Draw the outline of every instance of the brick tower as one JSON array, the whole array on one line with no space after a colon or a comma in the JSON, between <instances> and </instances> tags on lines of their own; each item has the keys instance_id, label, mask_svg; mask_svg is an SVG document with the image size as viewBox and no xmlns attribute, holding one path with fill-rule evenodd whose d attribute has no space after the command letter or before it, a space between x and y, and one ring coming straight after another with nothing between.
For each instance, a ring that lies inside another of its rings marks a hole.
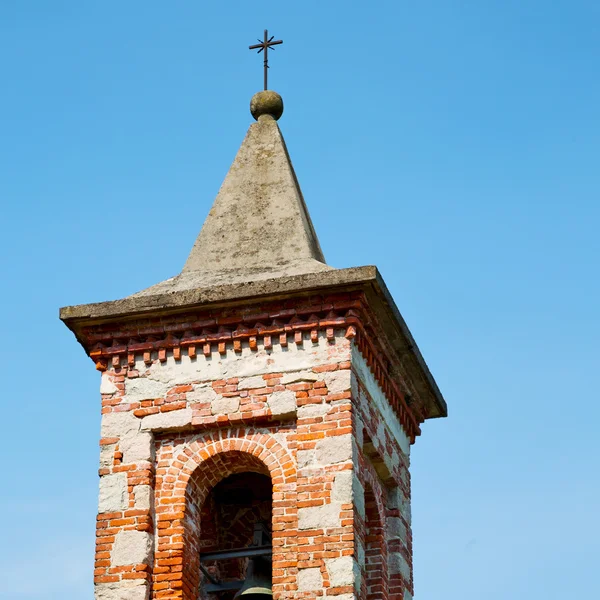
<instances>
[{"instance_id":1,"label":"brick tower","mask_svg":"<svg viewBox=\"0 0 600 600\"><path fill-rule=\"evenodd\" d=\"M402 317L375 266L335 269L326 264L277 123L284 106L275 92L260 92L252 100L252 123L180 275L121 300L62 308L60 315L101 373L101 426L95 586L96 600L200 599L231 600L245 573L248 558L210 561L217 553L251 546L260 526L272 547L272 585L275 599L351 598L410 600L413 592L409 452L424 419L445 416L447 407ZM219 584L235 591L211 592Z\"/></svg>"}]
</instances>

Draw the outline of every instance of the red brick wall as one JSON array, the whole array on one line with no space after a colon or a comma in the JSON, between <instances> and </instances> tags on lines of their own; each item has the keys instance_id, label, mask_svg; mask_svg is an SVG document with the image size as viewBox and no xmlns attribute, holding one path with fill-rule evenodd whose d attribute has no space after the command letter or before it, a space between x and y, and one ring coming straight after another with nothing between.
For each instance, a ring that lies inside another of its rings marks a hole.
<instances>
[{"instance_id":1,"label":"red brick wall","mask_svg":"<svg viewBox=\"0 0 600 600\"><path fill-rule=\"evenodd\" d=\"M218 532L218 521L209 517L215 506L211 491L221 481L232 474L250 471L268 476L272 481L273 587L276 599L328 597L355 592L352 580L348 581L346 558L360 560L361 582L357 593L361 598L402 600L405 590L412 594L412 544L409 513L410 487L407 455L378 410L371 394L377 394L391 405L403 427L413 426L397 394L389 401L390 386L379 387L382 373L374 356L361 358L374 375L373 382L366 384L352 364L352 347L359 348L352 325L336 328L333 316L321 326L312 312L308 318L313 328L295 322L296 333L285 341L303 347L302 361L313 347L319 350L310 366L299 366L297 376L290 376L289 352L280 338L264 332L264 339L245 339L238 350L228 346L185 358L208 372L213 362L242 360L251 363L257 355L269 371L261 376L218 377L207 386L205 376L176 382L183 355L174 348L129 351L136 345L115 343L113 359L102 364L104 392L102 398L103 428L101 473L107 498L99 515L95 583L115 587L115 600L119 598L118 586L145 581L154 600L197 600L200 580L198 553L218 544L234 544ZM115 564L119 535L128 530L146 534L153 547L134 564ZM273 399L287 393L294 399L294 412L276 411ZM147 381L151 369L171 368L173 385L165 385L163 375ZM364 489L364 498L348 496L347 483L356 479L355 493ZM232 404L223 414L214 411L224 399ZM286 369L276 373L277 364L287 356ZM128 360L124 363L119 353L125 352ZM115 504L120 510L105 510ZM150 488L151 498L143 496Z\"/></svg>"}]
</instances>

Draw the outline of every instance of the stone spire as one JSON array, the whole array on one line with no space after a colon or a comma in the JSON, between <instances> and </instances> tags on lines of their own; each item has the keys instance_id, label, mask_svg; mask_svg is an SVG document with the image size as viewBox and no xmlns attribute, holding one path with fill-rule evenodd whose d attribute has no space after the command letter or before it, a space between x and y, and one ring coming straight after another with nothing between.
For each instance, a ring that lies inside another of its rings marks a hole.
<instances>
[{"instance_id":1,"label":"stone spire","mask_svg":"<svg viewBox=\"0 0 600 600\"><path fill-rule=\"evenodd\" d=\"M251 102L251 112L257 122L251 125L198 236L180 275L139 293L144 295L231 283L239 283L328 270L322 251L305 203L282 135L277 122L283 111L283 102L279 95L271 91L256 93Z\"/></svg>"}]
</instances>

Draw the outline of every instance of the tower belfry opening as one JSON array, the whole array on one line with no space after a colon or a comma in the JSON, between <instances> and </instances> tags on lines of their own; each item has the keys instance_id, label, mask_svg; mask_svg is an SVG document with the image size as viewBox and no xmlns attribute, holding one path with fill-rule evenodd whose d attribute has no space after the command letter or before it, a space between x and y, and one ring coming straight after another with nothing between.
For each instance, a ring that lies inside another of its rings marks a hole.
<instances>
[{"instance_id":1,"label":"tower belfry opening","mask_svg":"<svg viewBox=\"0 0 600 600\"><path fill-rule=\"evenodd\" d=\"M203 596L230 600L236 597L245 600L261 600L248 597L258 595L243 588L253 578L261 577L263 599L272 597L271 587L272 567L271 560L272 484L269 476L253 472L243 472L227 476L211 490L201 509L200 544L200 568L202 572L200 590L204 591Z\"/></svg>"},{"instance_id":2,"label":"tower belfry opening","mask_svg":"<svg viewBox=\"0 0 600 600\"><path fill-rule=\"evenodd\" d=\"M251 99L252 123L180 273L121 300L65 307L60 314L101 374L101 432L95 576L95 600L258 600L253 594L278 600L412 600L413 586L409 456L425 420L447 416L447 406L408 328L376 267L370 266L336 269L327 265L278 124L284 102L276 92L264 89ZM356 236L339 231L339 242L351 244Z\"/></svg>"}]
</instances>

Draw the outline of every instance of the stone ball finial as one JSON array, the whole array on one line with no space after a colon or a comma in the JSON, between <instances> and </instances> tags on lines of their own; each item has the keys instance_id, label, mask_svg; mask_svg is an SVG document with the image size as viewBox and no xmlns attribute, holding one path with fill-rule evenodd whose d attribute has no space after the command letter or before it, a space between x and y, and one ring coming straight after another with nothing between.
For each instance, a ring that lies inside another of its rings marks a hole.
<instances>
[{"instance_id":1,"label":"stone ball finial","mask_svg":"<svg viewBox=\"0 0 600 600\"><path fill-rule=\"evenodd\" d=\"M283 112L283 100L279 94L270 90L266 90L256 93L252 98L250 104L250 112L257 122L261 117L268 116L276 120L280 118Z\"/></svg>"}]
</instances>

